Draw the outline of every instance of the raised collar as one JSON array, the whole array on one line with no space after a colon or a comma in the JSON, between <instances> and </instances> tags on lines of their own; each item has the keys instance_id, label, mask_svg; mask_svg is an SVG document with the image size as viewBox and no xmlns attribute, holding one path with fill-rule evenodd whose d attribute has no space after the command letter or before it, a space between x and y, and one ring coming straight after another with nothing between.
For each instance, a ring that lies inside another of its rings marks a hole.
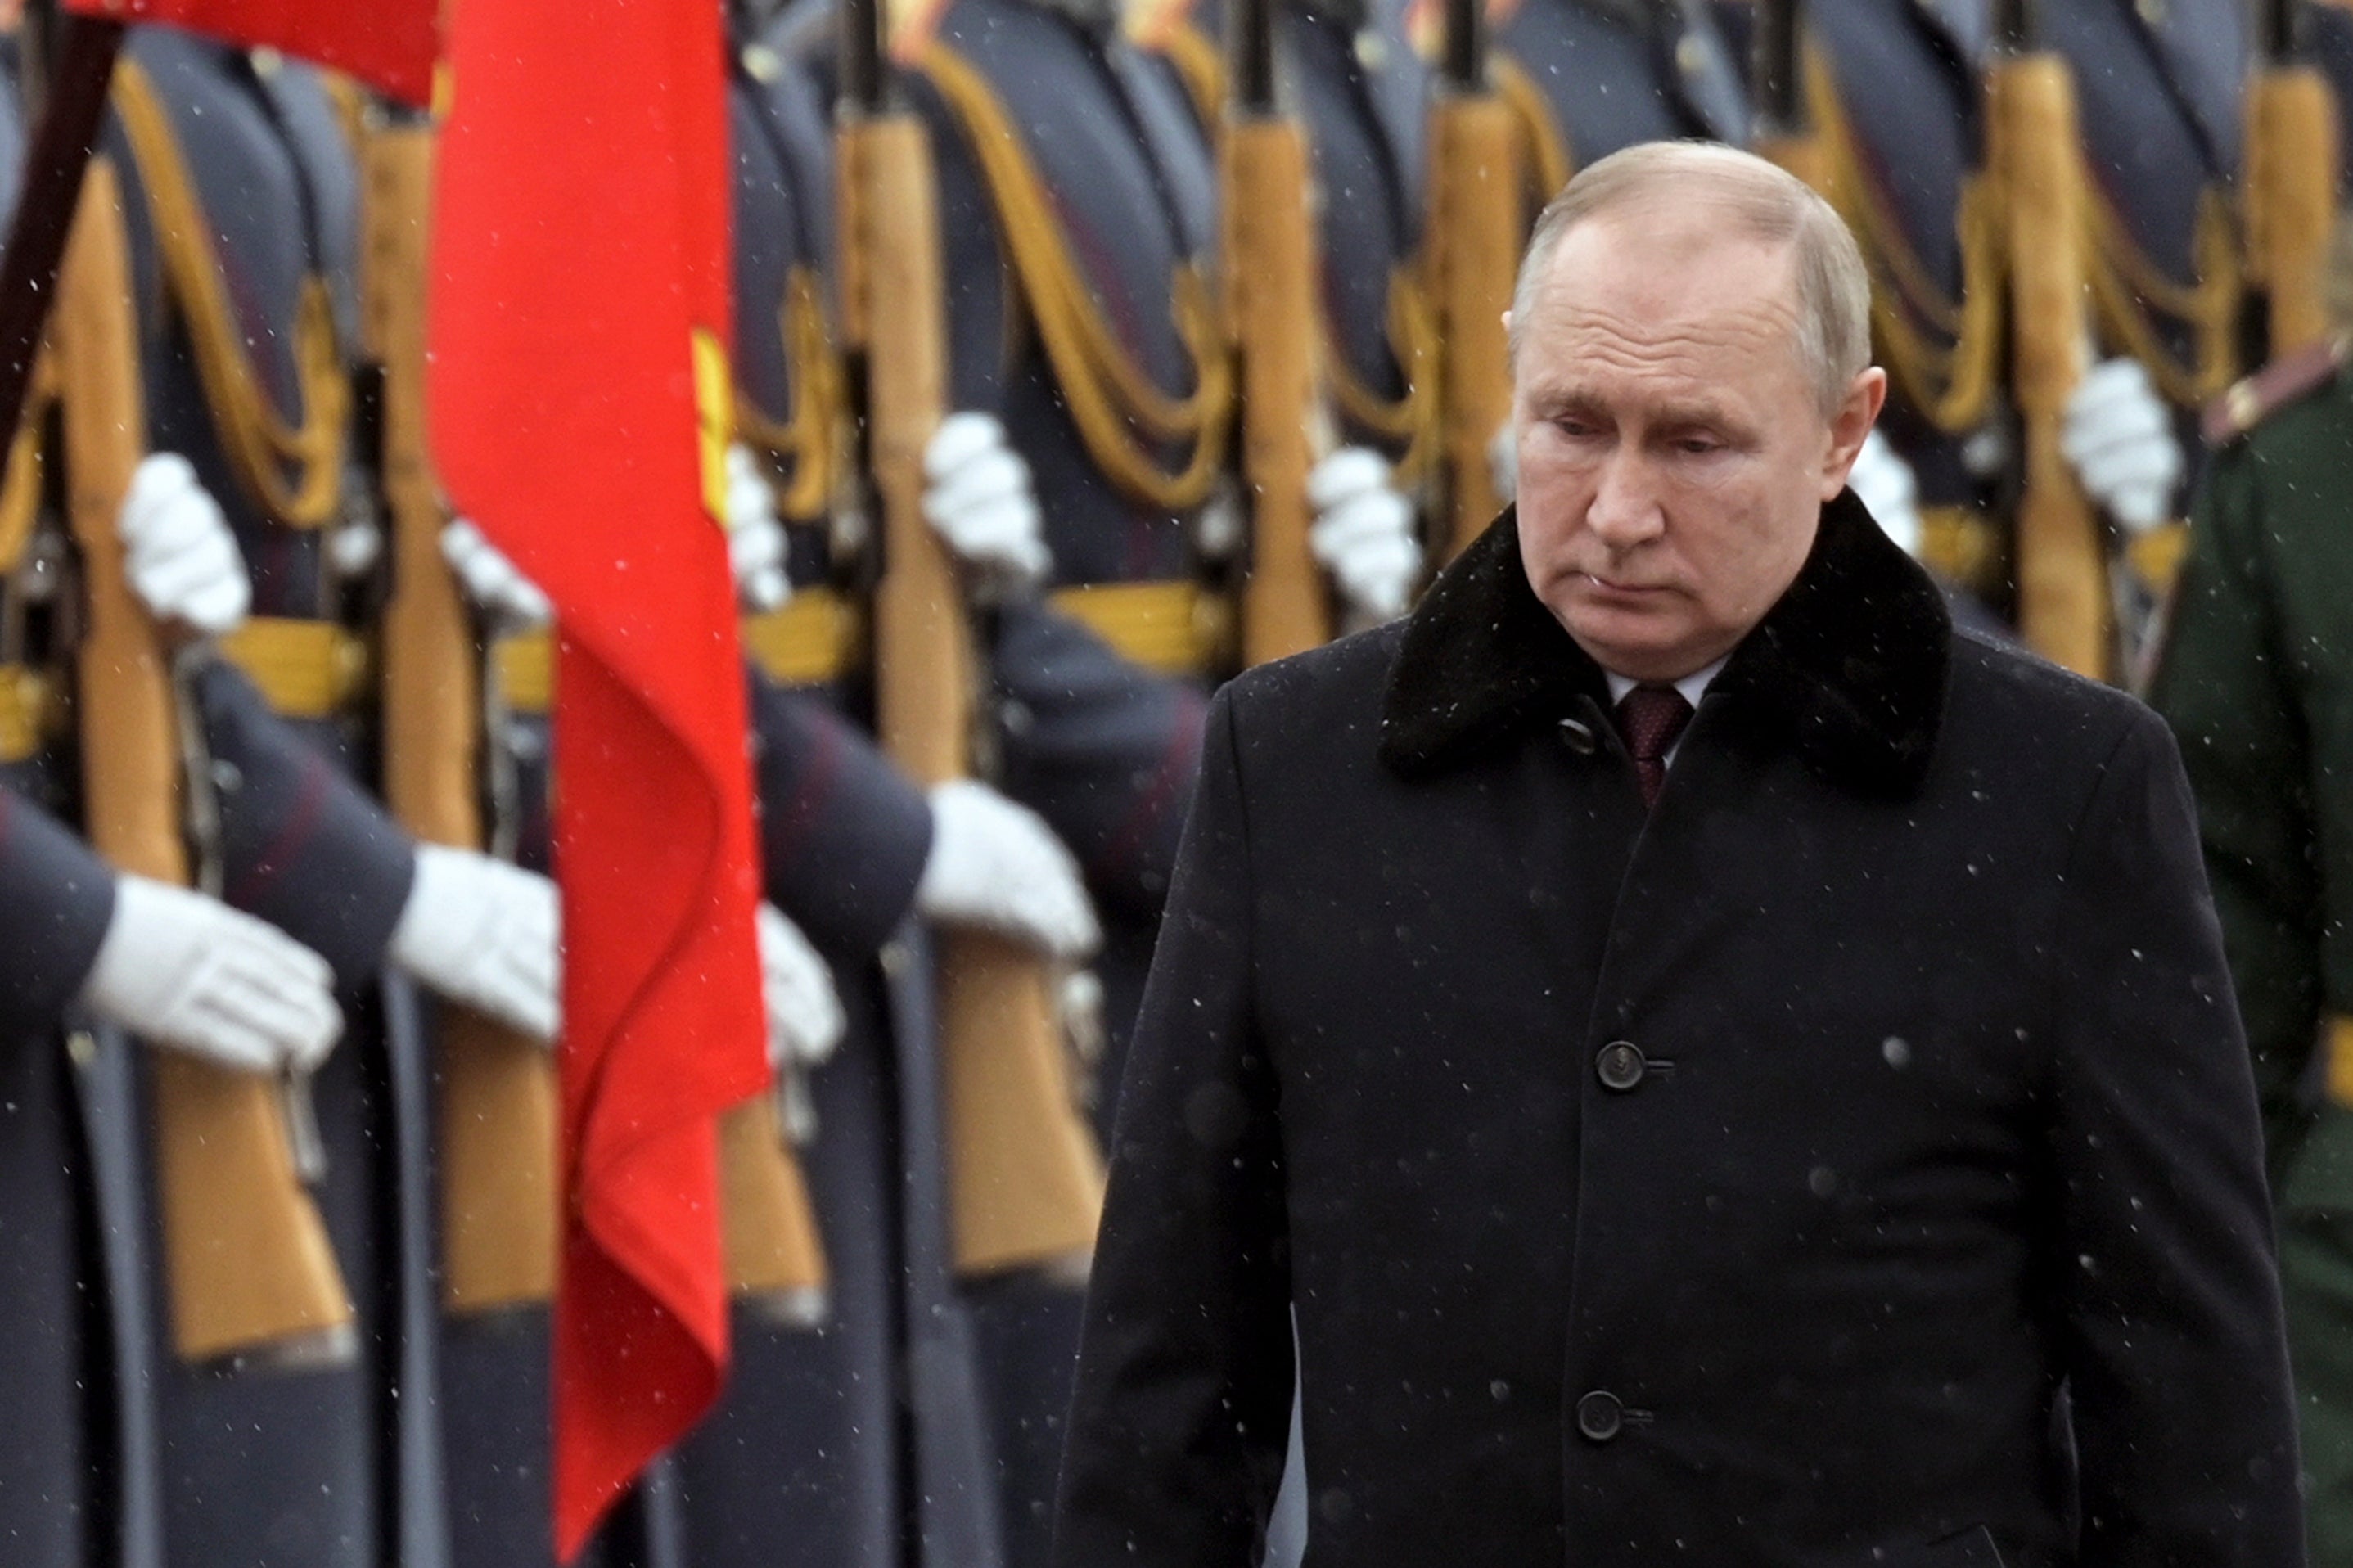
<instances>
[{"instance_id":1,"label":"raised collar","mask_svg":"<svg viewBox=\"0 0 2353 1568\"><path fill-rule=\"evenodd\" d=\"M1850 490L1824 508L1814 548L1792 585L1736 651L1708 693L1722 701L1734 736L1767 748L1791 747L1825 782L1858 794L1901 797L1915 792L1926 774L1941 720L1950 654L1951 621L1940 594L1925 572L1889 540ZM1385 700L1379 753L1390 768L1406 777L1433 777L1519 735L1571 716L1583 698L1608 709L1605 674L1533 594L1523 568L1514 510L1507 510L1434 584L1406 627Z\"/></svg>"}]
</instances>

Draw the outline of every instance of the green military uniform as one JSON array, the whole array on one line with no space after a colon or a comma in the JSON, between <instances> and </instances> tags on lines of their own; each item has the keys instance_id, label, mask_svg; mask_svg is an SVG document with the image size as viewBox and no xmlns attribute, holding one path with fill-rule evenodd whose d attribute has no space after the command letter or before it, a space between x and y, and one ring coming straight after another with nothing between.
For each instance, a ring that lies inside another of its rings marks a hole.
<instances>
[{"instance_id":1,"label":"green military uniform","mask_svg":"<svg viewBox=\"0 0 2353 1568\"><path fill-rule=\"evenodd\" d=\"M2308 1495L2310 1560L2316 1564L2353 1563L2353 381L2343 340L2287 358L2235 388L2209 413L2207 437L2215 455L2193 510L2192 542L2151 699L2176 730L2200 805L2206 858L2263 1104Z\"/></svg>"}]
</instances>

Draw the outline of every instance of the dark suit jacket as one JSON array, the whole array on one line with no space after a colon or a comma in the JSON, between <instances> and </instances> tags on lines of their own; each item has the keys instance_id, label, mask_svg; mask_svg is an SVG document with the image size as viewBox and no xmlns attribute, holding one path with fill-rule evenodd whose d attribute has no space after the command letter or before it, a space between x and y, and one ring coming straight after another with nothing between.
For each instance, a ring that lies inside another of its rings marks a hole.
<instances>
[{"instance_id":1,"label":"dark suit jacket","mask_svg":"<svg viewBox=\"0 0 2353 1568\"><path fill-rule=\"evenodd\" d=\"M2131 699L1952 630L1935 589L1849 495L1831 506L1802 575L1712 685L1647 819L1596 668L1531 595L1508 515L1443 576L1411 621L1256 671L1222 693L1125 1087L1059 1508L1061 1568L1249 1563L1282 1461L1298 1332L1314 1568L1451 1564L2291 1564L2301 1561L2294 1435L2253 1099L2180 768L2164 727Z\"/></svg>"}]
</instances>

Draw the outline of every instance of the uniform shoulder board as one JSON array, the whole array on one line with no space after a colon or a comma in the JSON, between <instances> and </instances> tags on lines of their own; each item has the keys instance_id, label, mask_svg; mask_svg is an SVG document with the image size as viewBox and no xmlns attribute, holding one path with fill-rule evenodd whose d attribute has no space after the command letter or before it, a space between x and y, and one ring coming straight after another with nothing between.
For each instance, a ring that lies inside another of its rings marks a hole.
<instances>
[{"instance_id":1,"label":"uniform shoulder board","mask_svg":"<svg viewBox=\"0 0 2353 1568\"><path fill-rule=\"evenodd\" d=\"M2211 447L2221 447L2246 434L2272 414L2328 384L2348 360L2348 340L2340 335L2287 354L2238 382L2205 407L2200 424L2205 443Z\"/></svg>"}]
</instances>

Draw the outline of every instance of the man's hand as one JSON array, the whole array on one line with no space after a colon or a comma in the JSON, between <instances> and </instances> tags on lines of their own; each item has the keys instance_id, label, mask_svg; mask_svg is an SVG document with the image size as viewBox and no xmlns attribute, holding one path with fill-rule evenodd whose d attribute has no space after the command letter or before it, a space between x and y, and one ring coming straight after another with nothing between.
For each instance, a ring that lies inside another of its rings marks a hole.
<instances>
[{"instance_id":1,"label":"man's hand","mask_svg":"<svg viewBox=\"0 0 2353 1568\"><path fill-rule=\"evenodd\" d=\"M125 572L130 584L155 619L203 637L225 636L243 624L250 608L250 587L244 563L224 514L184 457L160 452L144 458L137 467L116 521L125 549Z\"/></svg>"},{"instance_id":2,"label":"man's hand","mask_svg":"<svg viewBox=\"0 0 2353 1568\"><path fill-rule=\"evenodd\" d=\"M799 929L774 906L764 901L757 910L757 931L771 1067L816 1067L831 1057L846 1031L847 1018L828 965Z\"/></svg>"},{"instance_id":3,"label":"man's hand","mask_svg":"<svg viewBox=\"0 0 2353 1568\"><path fill-rule=\"evenodd\" d=\"M396 964L432 990L543 1041L552 1041L558 1026L560 912L556 887L547 879L480 854L432 845L418 846L412 889L391 939L389 955Z\"/></svg>"},{"instance_id":4,"label":"man's hand","mask_svg":"<svg viewBox=\"0 0 2353 1568\"><path fill-rule=\"evenodd\" d=\"M2185 469L2168 408L2158 398L2143 366L2133 359L2113 359L2093 368L2076 386L2065 407L2060 442L2063 453L2094 501L2130 532L2140 533L2168 520L2172 494Z\"/></svg>"},{"instance_id":5,"label":"man's hand","mask_svg":"<svg viewBox=\"0 0 2353 1568\"><path fill-rule=\"evenodd\" d=\"M1865 438L1848 478L1848 486L1888 536L1915 558L1919 553L1923 532L1915 472L1875 427Z\"/></svg>"},{"instance_id":6,"label":"man's hand","mask_svg":"<svg viewBox=\"0 0 2353 1568\"><path fill-rule=\"evenodd\" d=\"M1413 535L1413 506L1393 487L1391 465L1377 452L1360 446L1337 450L1318 463L1307 478L1308 499L1316 514L1309 534L1310 550L1336 583L1355 622L1371 624L1391 619L1406 610L1422 563L1421 551Z\"/></svg>"},{"instance_id":7,"label":"man's hand","mask_svg":"<svg viewBox=\"0 0 2353 1568\"><path fill-rule=\"evenodd\" d=\"M1043 542L1041 516L1029 465L1010 447L1003 424L989 416L964 411L944 419L923 454L927 484L922 503L924 516L962 565L976 576L983 596L1024 593L1042 583L1051 568L1051 557Z\"/></svg>"},{"instance_id":8,"label":"man's hand","mask_svg":"<svg viewBox=\"0 0 2353 1568\"><path fill-rule=\"evenodd\" d=\"M753 452L741 442L731 444L727 455L728 547L732 574L742 607L755 614L777 609L790 597L792 588L786 570L786 537L776 510L774 492Z\"/></svg>"},{"instance_id":9,"label":"man's hand","mask_svg":"<svg viewBox=\"0 0 2353 1568\"><path fill-rule=\"evenodd\" d=\"M937 786L930 795L934 828L933 845L916 890L916 908L935 921L988 929L1058 959L1076 962L1092 954L1100 944L1101 932L1073 858L1039 816L986 786L970 781L953 781Z\"/></svg>"},{"instance_id":10,"label":"man's hand","mask_svg":"<svg viewBox=\"0 0 2353 1568\"><path fill-rule=\"evenodd\" d=\"M470 599L505 631L532 631L548 625L553 609L545 595L468 520L460 518L450 521L440 533L440 552Z\"/></svg>"},{"instance_id":11,"label":"man's hand","mask_svg":"<svg viewBox=\"0 0 2353 1568\"><path fill-rule=\"evenodd\" d=\"M332 977L325 960L275 929L203 894L127 874L117 879L114 910L80 994L92 1013L153 1043L238 1070L260 1074L312 1070L324 1060L343 1031L343 1019L332 996Z\"/></svg>"}]
</instances>

